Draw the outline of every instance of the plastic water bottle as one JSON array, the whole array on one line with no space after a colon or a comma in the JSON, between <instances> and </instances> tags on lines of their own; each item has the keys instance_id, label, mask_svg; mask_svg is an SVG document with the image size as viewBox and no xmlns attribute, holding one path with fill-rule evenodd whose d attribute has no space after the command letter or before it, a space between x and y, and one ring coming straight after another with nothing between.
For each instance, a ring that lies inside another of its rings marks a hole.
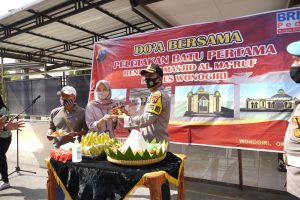
<instances>
[{"instance_id":1,"label":"plastic water bottle","mask_svg":"<svg viewBox=\"0 0 300 200\"><path fill-rule=\"evenodd\" d=\"M73 137L75 138L74 145L73 143L72 150L72 162L81 162L82 160L82 149L81 145L78 140L78 136Z\"/></svg>"}]
</instances>

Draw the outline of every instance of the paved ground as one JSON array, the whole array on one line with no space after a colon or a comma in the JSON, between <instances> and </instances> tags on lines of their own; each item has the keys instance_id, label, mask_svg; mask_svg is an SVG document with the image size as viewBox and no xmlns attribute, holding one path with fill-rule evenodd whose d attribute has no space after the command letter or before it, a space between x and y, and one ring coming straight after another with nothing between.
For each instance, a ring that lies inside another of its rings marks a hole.
<instances>
[{"instance_id":1,"label":"paved ground","mask_svg":"<svg viewBox=\"0 0 300 200\"><path fill-rule=\"evenodd\" d=\"M188 179L186 182L186 196L185 194L187 200L196 200L200 199L205 200L269 200L297 200L293 197L288 194L289 193L278 191L272 190L261 190L253 188L245 187L244 190L240 190L237 186L220 184L221 183L212 183L205 181L200 181ZM46 199L46 190L47 170L44 168L38 168L31 165L20 165L21 170L33 171L37 173L35 174L21 171L21 174L15 173L9 176L12 187L6 190L0 191L0 200L41 200ZM141 188L136 191L130 199L133 200L140 200L149 199L149 191L145 188ZM172 186L172 192L171 190L172 199L177 199L177 193L176 188ZM9 172L13 172L15 168L15 163L9 163Z\"/></svg>"}]
</instances>

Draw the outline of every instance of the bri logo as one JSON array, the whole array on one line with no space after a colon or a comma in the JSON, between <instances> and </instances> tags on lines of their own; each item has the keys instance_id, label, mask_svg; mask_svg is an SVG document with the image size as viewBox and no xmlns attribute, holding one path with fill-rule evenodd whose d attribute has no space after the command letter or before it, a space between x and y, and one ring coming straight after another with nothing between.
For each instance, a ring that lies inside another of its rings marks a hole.
<instances>
[{"instance_id":1,"label":"bri logo","mask_svg":"<svg viewBox=\"0 0 300 200\"><path fill-rule=\"evenodd\" d=\"M300 32L300 10L292 10L294 11L289 11L281 12L277 13L276 22L277 20L277 34L289 33Z\"/></svg>"}]
</instances>

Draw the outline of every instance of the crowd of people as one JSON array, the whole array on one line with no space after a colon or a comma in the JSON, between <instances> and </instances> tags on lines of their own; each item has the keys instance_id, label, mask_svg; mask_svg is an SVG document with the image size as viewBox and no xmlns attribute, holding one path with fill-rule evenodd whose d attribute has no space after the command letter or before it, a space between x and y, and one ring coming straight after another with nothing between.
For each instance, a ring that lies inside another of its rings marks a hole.
<instances>
[{"instance_id":1,"label":"crowd of people","mask_svg":"<svg viewBox=\"0 0 300 200\"><path fill-rule=\"evenodd\" d=\"M135 129L139 129L145 140L151 141L154 137L158 141L168 141L168 135L167 131L170 115L170 98L162 84L163 75L163 71L158 65L152 64L145 69L141 71L141 75L145 77L146 85L150 92L150 94L143 113L134 117L126 114L126 112L122 115L115 115L113 112L113 108L119 105L111 99L112 93L108 81L104 80L98 81L94 90L94 99L88 103L85 109L80 107L76 103L76 91L74 87L70 86L63 87L62 90L57 93L60 97L61 106L52 110L50 114L50 125L47 134L48 139L53 141L54 147L58 148L62 145L74 141L74 136L78 136L80 137L90 131L101 133L106 132L111 138L115 138L114 130L117 128L118 124L123 124L124 128L130 130ZM170 192L169 183L167 182L162 185L162 195L163 199L170 199ZM51 137L52 133L58 131L66 134L59 137ZM57 198L61 199L63 194L61 190L57 184Z\"/></svg>"},{"instance_id":2,"label":"crowd of people","mask_svg":"<svg viewBox=\"0 0 300 200\"><path fill-rule=\"evenodd\" d=\"M61 106L52 110L50 114L50 125L47 134L48 139L53 141L54 148L58 148L62 145L74 141L74 136L80 137L90 131L101 133L106 132L111 138L115 137L114 131L121 122L127 130L138 129L146 140L150 141L156 137L156 141L169 140L167 131L170 115L170 98L163 86L163 71L158 65L152 64L145 69L141 70L140 75L144 76L146 85L150 92L144 111L139 115L131 116L126 112L121 115L117 115L113 114L113 108L118 105L112 99L112 92L108 81L104 80L98 81L94 90L94 99L88 103L85 109L76 104L76 91L74 87L70 86L65 86L57 94L59 95ZM285 164L287 171L287 191L300 199L300 138L295 137L294 133L300 129L300 104L298 104L291 116L284 141L285 160ZM24 125L24 122L7 118L9 111L0 96L0 131L0 172L2 177L2 181L0 185L0 191L9 187L7 168L6 153L11 142L11 130L21 129ZM291 68L291 77L296 83L300 83L300 41L289 44L287 50L293 57L294 61ZM162 185L162 195L163 199L170 199L170 191L168 182ZM58 137L51 137L52 133L57 131L65 133Z\"/></svg>"},{"instance_id":3,"label":"crowd of people","mask_svg":"<svg viewBox=\"0 0 300 200\"><path fill-rule=\"evenodd\" d=\"M137 128L138 128L145 139L150 141L155 138L159 141L168 140L168 135L167 131L170 115L170 98L162 84L163 72L161 68L158 65L152 64L145 69L141 71L141 75L145 77L145 81L150 94L143 113L134 117L126 114L127 112L122 115L113 114L113 108L119 105L111 99L112 93L108 81L104 80L98 81L94 90L94 99L88 103L85 109L76 104L76 91L74 87L70 86L63 87L62 90L57 93L60 98L61 106L52 110L50 114L50 125L47 134L48 139L53 141L54 147L57 148L64 144L74 140L74 136L78 136L80 137L90 131L101 133L106 132L111 138L115 137L114 131L120 123L124 124L124 128L131 130ZM57 131L65 133L59 137L51 137L52 133Z\"/></svg>"}]
</instances>

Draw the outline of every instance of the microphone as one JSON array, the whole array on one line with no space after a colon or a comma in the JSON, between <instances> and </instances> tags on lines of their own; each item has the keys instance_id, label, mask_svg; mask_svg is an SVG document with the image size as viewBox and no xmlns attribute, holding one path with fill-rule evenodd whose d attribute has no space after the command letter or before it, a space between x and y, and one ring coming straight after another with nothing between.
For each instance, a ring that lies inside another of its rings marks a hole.
<instances>
[{"instance_id":1,"label":"microphone","mask_svg":"<svg viewBox=\"0 0 300 200\"><path fill-rule=\"evenodd\" d=\"M31 102L34 103L42 96L39 95Z\"/></svg>"},{"instance_id":2,"label":"microphone","mask_svg":"<svg viewBox=\"0 0 300 200\"><path fill-rule=\"evenodd\" d=\"M31 106L42 96L38 95L27 108L20 113L14 117L13 116L12 120L17 119L18 121L19 116L23 113Z\"/></svg>"}]
</instances>

